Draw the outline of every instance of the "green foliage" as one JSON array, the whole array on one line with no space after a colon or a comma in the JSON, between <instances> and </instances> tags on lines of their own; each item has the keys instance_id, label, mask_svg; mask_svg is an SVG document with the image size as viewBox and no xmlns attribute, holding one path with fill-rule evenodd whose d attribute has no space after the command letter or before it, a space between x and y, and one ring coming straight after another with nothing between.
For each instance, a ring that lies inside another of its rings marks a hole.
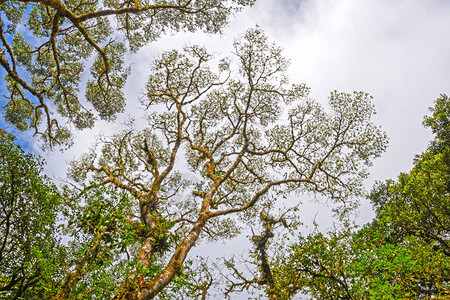
<instances>
[{"instance_id":1,"label":"green foliage","mask_svg":"<svg viewBox=\"0 0 450 300\"><path fill-rule=\"evenodd\" d=\"M435 101L435 106L429 109L434 114L431 116L425 117L424 121L424 125L431 128L436 137L438 143L442 143L446 146L450 146L450 101L447 95L443 94ZM442 152L442 148L440 151Z\"/></svg>"},{"instance_id":2,"label":"green foliage","mask_svg":"<svg viewBox=\"0 0 450 300\"><path fill-rule=\"evenodd\" d=\"M277 285L277 293L278 299L291 299L299 292L307 293L315 299L415 299L426 297L444 297L449 295L449 281L450 261L444 253L435 250L433 245L409 235L400 243L393 242L389 239L392 229L377 221L368 226L355 232L351 227L339 232L332 232L328 235L318 233L302 238L291 247L290 255L280 261L273 262L273 270Z\"/></svg>"},{"instance_id":3,"label":"green foliage","mask_svg":"<svg viewBox=\"0 0 450 300\"><path fill-rule=\"evenodd\" d=\"M23 89L15 82L9 78L10 77L5 76L5 80L6 86L11 95L11 100L4 107L2 111L3 116L6 122L10 123L17 129L23 131L29 129L31 125L33 113L33 109L32 104L27 100L20 96L24 94Z\"/></svg>"},{"instance_id":4,"label":"green foliage","mask_svg":"<svg viewBox=\"0 0 450 300\"><path fill-rule=\"evenodd\" d=\"M32 128L43 138L44 146L70 146L72 128L81 129L94 126L95 115L80 96L80 86L86 67L91 70L87 85L85 90L86 100L91 104L101 119L112 120L116 114L123 111L125 104L123 89L130 69L124 66L124 56L127 51L136 52L143 46L158 39L161 35L182 31L195 31L200 29L209 33L221 32L231 15L246 6L253 4L254 0L207 0L183 1L175 0L165 1L159 0L127 1L117 0L80 2L72 0L62 2L58 0L46 1L2 0L0 6L0 39L2 46L0 53L0 64L6 72L7 104L3 113L6 121L20 130ZM95 56L93 63L91 58Z\"/></svg>"},{"instance_id":5,"label":"green foliage","mask_svg":"<svg viewBox=\"0 0 450 300\"><path fill-rule=\"evenodd\" d=\"M39 299L47 299L63 293L65 299L103 299L112 297L117 288L131 270L140 244L150 231L135 216L136 209L132 200L125 193L106 187L93 187L81 193L67 189L64 198L58 192L56 188L46 176L42 175L42 161L23 151L11 142L11 138L5 133L1 139L0 180L1 219L0 268L0 298ZM158 250L162 255L168 248L168 239L164 234L164 223L162 231L154 235L159 239ZM64 294L68 285L74 286ZM63 237L64 245L59 241Z\"/></svg>"},{"instance_id":6,"label":"green foliage","mask_svg":"<svg viewBox=\"0 0 450 300\"><path fill-rule=\"evenodd\" d=\"M444 95L436 100L435 107L431 109L433 116L425 118L424 124L431 127L436 137L430 144L429 149L424 153L416 158L414 168L408 173L399 175L398 182L390 182L376 186L371 195L371 199L377 209L377 218L391 228L396 228L391 237L400 240L407 236L415 236L433 245L434 248L450 256L450 244L449 237L450 219L449 215L450 207L450 197L448 188L450 184L450 162L448 158L450 147L450 137L447 126L450 113L450 100Z\"/></svg>"},{"instance_id":7,"label":"green foliage","mask_svg":"<svg viewBox=\"0 0 450 300\"><path fill-rule=\"evenodd\" d=\"M70 259L65 272L69 273L70 268L79 270L80 281L76 285L74 289L70 291L69 299L83 299L88 298L103 299L112 297L120 282L124 280L125 276L131 269L131 257L136 257L136 246L148 230L142 227L134 216L134 212L131 199L124 193L110 188L102 187L94 187L79 194L69 194L65 197L70 200L65 212L68 221L65 231L70 239Z\"/></svg>"},{"instance_id":8,"label":"green foliage","mask_svg":"<svg viewBox=\"0 0 450 300\"><path fill-rule=\"evenodd\" d=\"M10 133L1 128L0 129L0 142L4 143L7 142L11 143L12 142L15 140L15 137Z\"/></svg>"},{"instance_id":9,"label":"green foliage","mask_svg":"<svg viewBox=\"0 0 450 300\"><path fill-rule=\"evenodd\" d=\"M27 154L18 146L4 138L0 138L0 276L0 298L21 299L38 299L47 298L55 292L58 282L63 275L60 268L66 256L65 250L60 243L57 222L57 218L61 205L61 199L56 188L46 176L42 175L42 160Z\"/></svg>"},{"instance_id":10,"label":"green foliage","mask_svg":"<svg viewBox=\"0 0 450 300\"><path fill-rule=\"evenodd\" d=\"M447 95L443 94L435 101L435 106L429 109L433 113L433 115L425 118L423 124L428 127L431 127L432 131L436 135L436 139L431 143L429 151L434 154L441 154L443 162L446 166L447 174L450 174L450 101ZM447 181L447 192L450 192L450 181Z\"/></svg>"},{"instance_id":11,"label":"green foliage","mask_svg":"<svg viewBox=\"0 0 450 300\"><path fill-rule=\"evenodd\" d=\"M397 183L391 183L388 185L380 185L375 188L371 198L377 207L377 218L388 226L396 230L391 234L392 238L401 241L402 238L410 235L418 237L440 249L448 255L450 255L448 238L450 222L449 214L450 208L450 199L447 190L448 183L450 180L450 174L447 167L444 163L442 154L433 154L429 152L422 156L410 173L400 175ZM380 201L380 193L388 193L389 198Z\"/></svg>"}]
</instances>

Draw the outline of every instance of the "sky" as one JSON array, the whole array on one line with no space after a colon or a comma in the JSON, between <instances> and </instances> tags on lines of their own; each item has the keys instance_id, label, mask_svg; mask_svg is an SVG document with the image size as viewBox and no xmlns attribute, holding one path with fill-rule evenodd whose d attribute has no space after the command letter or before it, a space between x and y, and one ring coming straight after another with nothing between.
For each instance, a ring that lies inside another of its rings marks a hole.
<instances>
[{"instance_id":1,"label":"sky","mask_svg":"<svg viewBox=\"0 0 450 300\"><path fill-rule=\"evenodd\" d=\"M389 148L381 157L375 160L366 186L369 190L375 180L395 179L400 172L406 172L411 169L414 156L425 150L427 143L432 137L431 132L420 124L435 99L442 93L450 94L450 1L442 0L363 0L257 0L255 5L236 14L222 35L190 34L184 33L166 37L144 48L126 60L133 65L133 72L126 87L126 93L129 103L126 113L118 120L124 120L136 110L145 85L152 59L157 54L173 48L179 48L188 43L204 45L221 56L228 56L232 48L232 43L235 37L244 33L246 29L259 25L273 41L284 48L284 56L292 61L288 72L292 83L305 83L312 88L312 97L325 104L329 93L334 90L349 92L362 90L372 95L376 111L375 122L385 130L390 139ZM121 124L109 124L100 122L95 130L78 132L75 146L65 152L41 152L37 144L30 147L47 159L47 173L62 179L68 161L81 155L93 142L99 132L114 132ZM369 221L373 214L369 203L363 201L358 211L358 222L363 223ZM304 209L308 216L315 208L320 217L323 206L312 206ZM322 219L326 221L330 215L324 211Z\"/></svg>"}]
</instances>

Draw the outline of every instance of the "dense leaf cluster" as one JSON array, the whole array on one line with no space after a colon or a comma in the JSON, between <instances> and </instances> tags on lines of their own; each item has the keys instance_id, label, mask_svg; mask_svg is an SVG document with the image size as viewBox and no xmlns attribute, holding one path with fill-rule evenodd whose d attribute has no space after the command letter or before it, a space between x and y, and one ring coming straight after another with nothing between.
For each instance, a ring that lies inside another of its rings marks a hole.
<instances>
[{"instance_id":1,"label":"dense leaf cluster","mask_svg":"<svg viewBox=\"0 0 450 300\"><path fill-rule=\"evenodd\" d=\"M58 230L57 219L61 203L61 198L55 186L47 177L42 174L42 160L34 158L31 154L25 154L23 150L12 142L10 137L1 135L0 140L0 299L16 299L47 298L52 292L62 275L60 267L66 256L64 249L60 245Z\"/></svg>"},{"instance_id":2,"label":"dense leaf cluster","mask_svg":"<svg viewBox=\"0 0 450 300\"><path fill-rule=\"evenodd\" d=\"M162 34L183 31L194 31L200 29L210 33L216 33L221 31L231 15L245 6L253 4L254 0L191 0L97 1L64 1L56 0L44 1L0 0L0 64L6 72L4 79L7 101L3 109L3 115L6 121L19 130L34 129L35 133L41 136L44 146L70 145L72 130L93 127L96 114L102 119L112 120L118 112L122 112L125 105L123 90L130 69L124 66L124 56L128 49L135 52L148 43L157 40ZM85 99L80 96L80 91L84 91ZM86 74L86 68L90 70L90 75Z\"/></svg>"}]
</instances>

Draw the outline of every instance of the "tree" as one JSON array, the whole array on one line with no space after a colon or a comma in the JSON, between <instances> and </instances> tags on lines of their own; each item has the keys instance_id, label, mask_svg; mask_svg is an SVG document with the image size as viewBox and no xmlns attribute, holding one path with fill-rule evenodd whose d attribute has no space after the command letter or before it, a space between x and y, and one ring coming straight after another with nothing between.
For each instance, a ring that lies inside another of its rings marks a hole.
<instances>
[{"instance_id":1,"label":"tree","mask_svg":"<svg viewBox=\"0 0 450 300\"><path fill-rule=\"evenodd\" d=\"M414 168L408 173L400 174L397 181L390 180L384 183L376 184L370 196L376 212L376 219L358 230L347 223L342 230L335 230L327 234L318 232L305 237L301 237L280 256L269 258L274 289L278 299L289 299L299 292L307 292L316 299L413 299L429 298L446 299L450 294L450 197L448 189L450 178L448 121L450 114L448 97L442 95L431 110L434 115L425 118L424 124L431 127L437 136L430 144L428 150L415 159ZM257 260L258 265L262 265L262 260Z\"/></svg>"},{"instance_id":2,"label":"tree","mask_svg":"<svg viewBox=\"0 0 450 300\"><path fill-rule=\"evenodd\" d=\"M434 115L425 118L423 123L425 127L430 127L432 131L436 136L435 140L432 141L428 151L436 155L442 155L442 159L445 166L446 166L447 174L450 173L450 101L447 95L443 94L435 101L435 106L429 109ZM450 179L447 183L447 192L450 192Z\"/></svg>"},{"instance_id":3,"label":"tree","mask_svg":"<svg viewBox=\"0 0 450 300\"><path fill-rule=\"evenodd\" d=\"M146 232L145 228L132 220L135 212L131 210L130 199L125 193L109 187L101 187L79 192L66 190L65 197L67 201L63 212L66 217L64 224L65 238L71 242L65 247L68 256L65 262L60 268L63 275L53 293L52 299L109 299L121 282L133 261L130 257L130 252L134 254L133 247L141 241Z\"/></svg>"},{"instance_id":4,"label":"tree","mask_svg":"<svg viewBox=\"0 0 450 300\"><path fill-rule=\"evenodd\" d=\"M64 260L65 252L59 242L58 235L57 215L61 206L61 198L55 186L46 176L42 175L42 160L36 158L29 154L25 154L23 150L12 142L11 137L0 137L0 290L0 299L17 299L48 298L62 276L60 268Z\"/></svg>"},{"instance_id":5,"label":"tree","mask_svg":"<svg viewBox=\"0 0 450 300\"><path fill-rule=\"evenodd\" d=\"M450 209L449 187L450 183L450 138L448 126L450 115L450 101L447 96L443 95L436 100L435 107L430 109L433 113L433 116L425 118L424 125L432 128L437 137L431 142L427 151L416 157L413 169L408 173L400 174L397 182L389 181L374 187L371 198L377 211L377 218L389 225L389 227L396 228L394 235L400 240L405 236L416 236L428 243L433 244L434 248L450 257L450 245L449 241L450 221L449 215Z\"/></svg>"},{"instance_id":6,"label":"tree","mask_svg":"<svg viewBox=\"0 0 450 300\"><path fill-rule=\"evenodd\" d=\"M298 228L301 223L296 213L296 208L284 211L279 217L272 217L268 211L260 213L259 219L261 227L261 234L255 234L253 227L251 239L254 247L250 251L249 258L237 257L233 257L230 259L224 259L224 265L229 272L225 271L221 273L222 285L225 286L223 293L228 299L233 299L232 294L241 293L245 290L253 293L256 289L261 299L265 294L269 300L286 299L295 295L299 292L299 288L295 288L295 284L289 283L289 288L279 288L285 283L293 277L286 274L278 274L274 266L274 262L285 259L284 256L287 252L286 246L289 245L290 235L291 231ZM283 235L279 233L280 229L288 229L288 233ZM273 241L276 237L279 243ZM296 272L293 268L290 272L294 273ZM277 247L271 247L274 243ZM242 271L242 266L246 267Z\"/></svg>"},{"instance_id":7,"label":"tree","mask_svg":"<svg viewBox=\"0 0 450 300\"><path fill-rule=\"evenodd\" d=\"M191 31L202 29L206 32L215 33L220 32L232 14L247 5L251 5L255 0L187 0L101 1L19 0L0 0L0 38L2 46L0 50L0 64L7 73L4 79L8 102L3 108L3 115L6 121L19 130L33 129L43 140L45 145L70 145L71 130L90 127L94 125L95 116L85 101L79 98L80 87L84 89L86 99L98 114L101 119L112 120L117 113L123 111L125 100L122 90L130 69L123 66L124 58L127 48L135 53L144 45L157 39L166 32ZM90 70L90 78L83 75L88 65ZM87 79L86 87L81 82Z\"/></svg>"},{"instance_id":8,"label":"tree","mask_svg":"<svg viewBox=\"0 0 450 300\"><path fill-rule=\"evenodd\" d=\"M199 46L187 47L183 50L166 52L156 60L147 84L147 98L141 101L147 111L147 128L137 130L132 123L129 129L99 141L100 151L92 150L72 165L72 177L86 191L108 186L124 191L134 200L129 209L138 212L130 221L144 228L136 255L135 264L115 294L115 299L150 299L172 284L178 283L175 279L183 273L183 265L190 250L202 238L218 240L234 236L240 230L240 224L255 223L261 209L273 206L295 191L319 193L337 201L345 201L362 191L361 182L367 175L367 167L386 147L386 135L370 121L374 111L368 94L361 92L351 94L334 92L330 95L328 112L308 96L309 90L305 85L289 85L285 73L288 63L277 46L268 42L263 32L257 28L248 31L234 43L235 59L219 59L217 69L210 67L215 58ZM191 177L183 178L181 172L188 172Z\"/></svg>"}]
</instances>

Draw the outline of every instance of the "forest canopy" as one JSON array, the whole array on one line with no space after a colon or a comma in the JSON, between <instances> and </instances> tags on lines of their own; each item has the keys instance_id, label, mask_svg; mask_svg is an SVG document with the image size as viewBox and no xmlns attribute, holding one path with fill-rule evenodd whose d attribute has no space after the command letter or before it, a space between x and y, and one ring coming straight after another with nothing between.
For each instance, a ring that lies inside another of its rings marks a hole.
<instances>
[{"instance_id":1,"label":"forest canopy","mask_svg":"<svg viewBox=\"0 0 450 300\"><path fill-rule=\"evenodd\" d=\"M231 15L244 7L252 4L255 0L173 0L167 1L155 0L133 1L62 1L58 0L44 1L0 0L0 39L1 43L0 64L6 72L3 88L7 90L6 96L8 100L2 111L4 120L19 130L33 129L36 135L41 138L44 146L63 147L71 145L73 130L93 127L96 118L107 120L114 120L116 114L123 111L126 100L123 93L123 88L131 69L124 65L124 55L130 51L134 53L147 44L156 40L163 34L181 31L195 31L200 29L212 34L221 32ZM86 70L90 71L86 77Z\"/></svg>"},{"instance_id":2,"label":"forest canopy","mask_svg":"<svg viewBox=\"0 0 450 300\"><path fill-rule=\"evenodd\" d=\"M373 120L375 108L368 93L331 91L326 105L312 98L309 87L302 83L291 83L287 75L289 64L280 46L270 41L261 27L254 27L236 37L230 57L225 57L194 44L180 49L166 51L154 57L140 103L144 116L140 121L131 120L115 133L97 138L96 143L71 162L66 179L58 186L43 172L44 160L23 150L12 134L0 128L0 299L204 299L213 295L231 299L236 293L256 291L259 298L290 299L301 293L320 299L363 299L375 297L444 297L449 295L449 121L449 98L443 94L424 122L436 136L425 153L418 156L411 171L400 175L398 180L377 183L370 196L377 218L359 229L346 218L365 194L363 183L374 160L387 148L387 135ZM43 147L52 150L71 146L73 134L79 129L94 127L97 118L113 122L128 102L123 92L128 76L134 70L124 64L125 58L165 34L182 31L220 33L233 13L253 4L253 0L89 1L0 1L0 62L5 74L1 89L6 98L1 120L20 131L32 130ZM318 197L335 204L336 217L344 225L330 233L316 232L303 236L298 212L304 195ZM223 264L211 263L207 257L191 258L192 249L205 241L221 243L248 231L254 247L248 250L250 259L238 262L236 258L223 258Z\"/></svg>"}]
</instances>

